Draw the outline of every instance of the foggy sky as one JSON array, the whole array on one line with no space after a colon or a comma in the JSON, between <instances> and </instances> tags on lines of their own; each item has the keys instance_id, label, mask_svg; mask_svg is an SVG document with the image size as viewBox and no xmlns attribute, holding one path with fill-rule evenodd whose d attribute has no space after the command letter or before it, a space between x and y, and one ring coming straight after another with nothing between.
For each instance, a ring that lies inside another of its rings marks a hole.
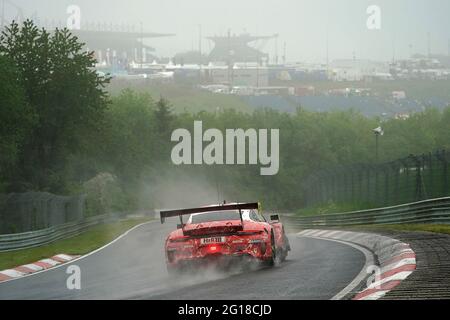
<instances>
[{"instance_id":1,"label":"foggy sky","mask_svg":"<svg viewBox=\"0 0 450 320\"><path fill-rule=\"evenodd\" d=\"M360 59L389 60L409 57L410 52L426 54L428 50L428 32L430 36L431 52L447 54L450 36L450 1L444 0L254 0L94 0L5 0L23 8L24 17L31 16L35 11L41 20L54 19L63 21L67 19L66 9L68 5L75 4L81 7L83 21L96 22L135 24L138 29L142 21L145 31L168 33L176 33L175 37L150 40L149 44L155 47L157 56L172 56L176 53L198 48L199 29L198 24L202 25L203 35L225 35L228 29L237 34L245 31L258 35L279 33L278 56L282 55L283 43L286 42L287 61L326 62L327 32L328 34L329 59L356 57ZM382 23L381 30L368 30L366 26L367 15L366 10L368 6L374 4L380 6L382 11ZM17 13L17 9L6 3L6 18L13 18ZM275 41L268 43L264 50L272 56L275 54ZM202 40L203 51L208 52L213 47L209 40Z\"/></svg>"}]
</instances>

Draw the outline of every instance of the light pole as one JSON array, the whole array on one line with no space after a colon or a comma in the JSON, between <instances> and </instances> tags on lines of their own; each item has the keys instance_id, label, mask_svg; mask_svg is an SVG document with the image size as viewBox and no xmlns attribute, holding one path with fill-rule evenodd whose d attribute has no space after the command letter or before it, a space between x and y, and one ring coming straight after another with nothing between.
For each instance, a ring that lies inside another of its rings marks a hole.
<instances>
[{"instance_id":1,"label":"light pole","mask_svg":"<svg viewBox=\"0 0 450 320\"><path fill-rule=\"evenodd\" d=\"M381 126L374 129L373 130L374 135L375 133L376 147L376 161L378 164L379 156L379 137L384 135L384 131Z\"/></svg>"}]
</instances>

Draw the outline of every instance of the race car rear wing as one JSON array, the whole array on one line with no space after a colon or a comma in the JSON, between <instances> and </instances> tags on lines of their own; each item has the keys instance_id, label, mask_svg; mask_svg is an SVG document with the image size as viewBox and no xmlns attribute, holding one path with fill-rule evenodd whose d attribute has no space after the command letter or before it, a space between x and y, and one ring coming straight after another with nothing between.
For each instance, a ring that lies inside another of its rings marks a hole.
<instances>
[{"instance_id":1,"label":"race car rear wing","mask_svg":"<svg viewBox=\"0 0 450 320\"><path fill-rule=\"evenodd\" d=\"M243 210L258 209L259 207L259 203L242 203L238 204L224 204L213 206L195 208L185 209L181 209L162 211L160 213L161 223L163 224L166 218L172 217L179 216L181 221L182 216L197 213L209 212L218 211L239 210L239 211Z\"/></svg>"}]
</instances>

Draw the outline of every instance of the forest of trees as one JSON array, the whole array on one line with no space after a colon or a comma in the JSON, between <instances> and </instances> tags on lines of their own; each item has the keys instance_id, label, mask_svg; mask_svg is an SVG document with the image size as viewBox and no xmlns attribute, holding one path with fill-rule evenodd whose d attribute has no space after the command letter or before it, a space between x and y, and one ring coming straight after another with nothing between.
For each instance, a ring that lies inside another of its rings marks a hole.
<instances>
[{"instance_id":1,"label":"forest of trees","mask_svg":"<svg viewBox=\"0 0 450 320\"><path fill-rule=\"evenodd\" d=\"M282 209L295 209L302 205L301 183L308 175L316 170L341 164L375 162L375 139L372 130L380 125L380 119L365 117L354 111L342 112L316 113L299 109L293 115L269 110L259 110L251 113L230 109L214 112L185 113L177 114L171 112L170 101L128 89L115 96L108 95L105 88L110 78L99 76L93 67L95 62L92 54L84 51L81 43L65 29L50 33L35 27L30 20L21 25L13 24L6 29L0 40L0 193L35 191L46 191L58 194L74 194L84 192L83 184L101 173L109 173L115 177L122 196L116 199L115 210L129 210L167 206L174 206L186 196L201 204L221 199L241 201L258 199L267 207ZM192 129L194 120L202 120L205 128L280 129L280 170L276 176L260 176L259 166L174 166L171 161L171 149L175 145L170 138L172 131L177 128ZM450 108L443 111L428 109L405 120L389 120L382 123L385 133L380 139L379 157L381 161L450 147Z\"/></svg>"}]
</instances>

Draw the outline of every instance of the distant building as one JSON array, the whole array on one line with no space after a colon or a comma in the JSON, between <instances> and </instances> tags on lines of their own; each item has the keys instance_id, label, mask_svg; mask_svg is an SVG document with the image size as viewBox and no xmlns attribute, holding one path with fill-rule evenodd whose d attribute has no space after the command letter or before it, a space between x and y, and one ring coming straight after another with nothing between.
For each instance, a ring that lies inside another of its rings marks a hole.
<instances>
[{"instance_id":1,"label":"distant building","mask_svg":"<svg viewBox=\"0 0 450 320\"><path fill-rule=\"evenodd\" d=\"M294 95L299 96L311 96L315 95L315 87L313 86L298 86L294 88Z\"/></svg>"},{"instance_id":2,"label":"distant building","mask_svg":"<svg viewBox=\"0 0 450 320\"><path fill-rule=\"evenodd\" d=\"M229 31L227 36L218 36L208 37L208 39L214 42L215 46L209 55L209 62L225 62L228 64L232 64L235 62L262 62L263 60L268 61L269 55L260 51L259 49L251 47L249 44L257 41L266 41L273 38L275 38L279 35L265 36L253 36L247 33L239 35L232 35Z\"/></svg>"},{"instance_id":3,"label":"distant building","mask_svg":"<svg viewBox=\"0 0 450 320\"><path fill-rule=\"evenodd\" d=\"M393 99L396 100L401 100L406 99L406 92L404 91L393 91L392 94Z\"/></svg>"},{"instance_id":4,"label":"distant building","mask_svg":"<svg viewBox=\"0 0 450 320\"><path fill-rule=\"evenodd\" d=\"M304 64L299 64L295 65L295 68L292 73L292 79L298 81L328 81L328 71L326 65L308 64L302 63Z\"/></svg>"},{"instance_id":5,"label":"distant building","mask_svg":"<svg viewBox=\"0 0 450 320\"><path fill-rule=\"evenodd\" d=\"M361 97L366 96L371 96L373 91L369 88L340 88L338 89L332 89L328 91L328 95L333 96L344 96L348 97L353 96L357 96Z\"/></svg>"},{"instance_id":6,"label":"distant building","mask_svg":"<svg viewBox=\"0 0 450 320\"><path fill-rule=\"evenodd\" d=\"M335 60L330 63L329 70L329 76L330 80L337 81L357 81L370 80L375 78L379 78L385 80L390 78L389 68L389 64L374 61L366 60L362 60L349 59L345 60Z\"/></svg>"},{"instance_id":7,"label":"distant building","mask_svg":"<svg viewBox=\"0 0 450 320\"><path fill-rule=\"evenodd\" d=\"M72 30L71 32L84 42L87 49L94 51L97 62L97 68L102 69L106 69L113 73L126 70L131 62L143 64L154 60L155 56L153 55L154 49L144 43L145 39L173 36L173 34L167 34L144 32L138 32L117 27L112 26L110 27L107 26L103 27L98 27L91 29Z\"/></svg>"},{"instance_id":8,"label":"distant building","mask_svg":"<svg viewBox=\"0 0 450 320\"><path fill-rule=\"evenodd\" d=\"M410 118L410 114L408 113L399 113L395 114L394 118L398 120L406 120Z\"/></svg>"},{"instance_id":9,"label":"distant building","mask_svg":"<svg viewBox=\"0 0 450 320\"><path fill-rule=\"evenodd\" d=\"M448 61L443 56L441 59L433 58L427 58L420 56L415 56L414 58L407 60L400 60L395 62L391 64L390 72L396 79L409 80L421 79L424 80L446 80L450 79L450 69L448 66Z\"/></svg>"},{"instance_id":10,"label":"distant building","mask_svg":"<svg viewBox=\"0 0 450 320\"><path fill-rule=\"evenodd\" d=\"M268 68L255 63L253 64L236 64L231 68L224 66L214 66L210 65L208 68L208 76L211 83L216 84L224 84L234 86L242 86L261 87L265 87L269 85L269 75Z\"/></svg>"}]
</instances>

